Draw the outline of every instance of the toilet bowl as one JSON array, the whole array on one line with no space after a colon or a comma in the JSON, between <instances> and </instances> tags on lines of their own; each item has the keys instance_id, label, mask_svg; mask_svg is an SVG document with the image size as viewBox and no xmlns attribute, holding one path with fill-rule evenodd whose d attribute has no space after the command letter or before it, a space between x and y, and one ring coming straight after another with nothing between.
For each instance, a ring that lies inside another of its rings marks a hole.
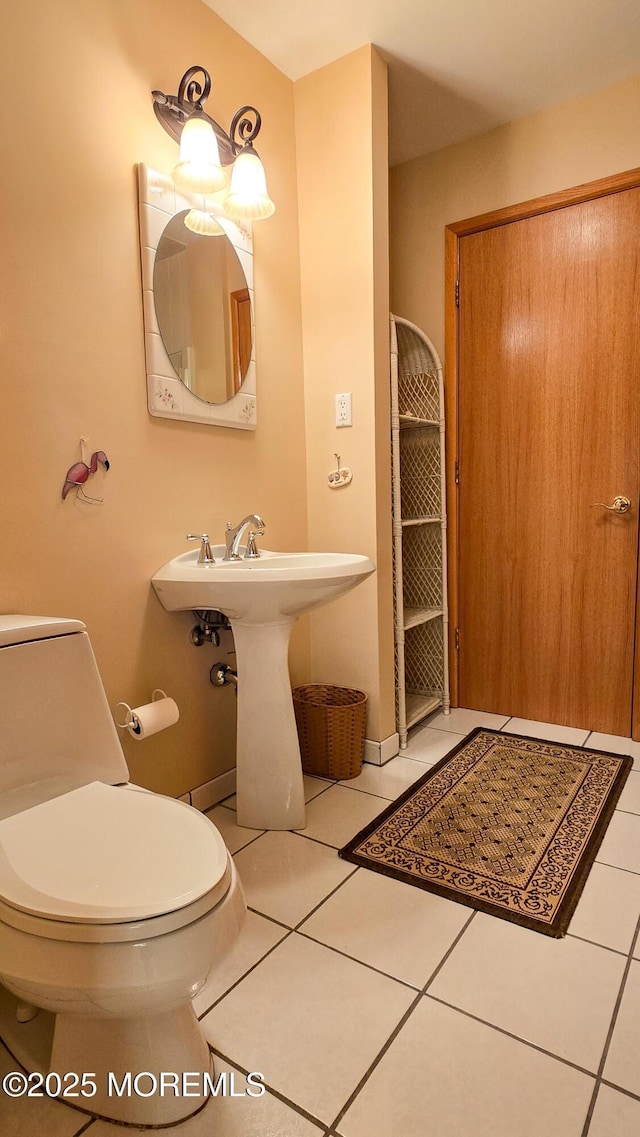
<instances>
[{"instance_id":1,"label":"toilet bowl","mask_svg":"<svg viewBox=\"0 0 640 1137\"><path fill-rule=\"evenodd\" d=\"M192 1115L207 1099L205 1075L211 1073L210 1052L191 1003L213 967L234 943L246 911L235 867L217 830L202 814L183 803L131 785L84 626L77 622L0 616L0 716L9 726L0 743L0 981L19 1001L55 1015L53 1039L44 1072L90 1074L96 1093L74 1103L104 1117L135 1124L170 1124ZM175 1092L145 1095L113 1092L127 1075L149 1074L149 1085L163 1073L203 1075L191 1081L188 1097ZM73 681L80 683L80 701Z\"/></svg>"}]
</instances>

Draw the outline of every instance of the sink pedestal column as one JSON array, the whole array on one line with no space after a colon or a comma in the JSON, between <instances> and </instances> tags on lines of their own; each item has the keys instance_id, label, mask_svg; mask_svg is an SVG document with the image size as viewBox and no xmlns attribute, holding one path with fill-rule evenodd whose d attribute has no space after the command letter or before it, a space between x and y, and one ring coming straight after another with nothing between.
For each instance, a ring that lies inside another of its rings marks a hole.
<instances>
[{"instance_id":1,"label":"sink pedestal column","mask_svg":"<svg viewBox=\"0 0 640 1137\"><path fill-rule=\"evenodd\" d=\"M261 829L288 830L305 828L305 810L303 776L288 667L289 640L295 617L276 623L247 625L231 620L235 644L238 674L237 737L237 819L240 826Z\"/></svg>"}]
</instances>

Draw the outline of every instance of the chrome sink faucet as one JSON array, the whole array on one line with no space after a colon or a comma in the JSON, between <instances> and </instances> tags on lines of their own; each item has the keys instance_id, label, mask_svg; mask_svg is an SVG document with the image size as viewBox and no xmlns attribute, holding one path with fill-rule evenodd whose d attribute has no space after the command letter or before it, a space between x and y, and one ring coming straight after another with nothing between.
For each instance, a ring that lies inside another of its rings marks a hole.
<instances>
[{"instance_id":1,"label":"chrome sink faucet","mask_svg":"<svg viewBox=\"0 0 640 1137\"><path fill-rule=\"evenodd\" d=\"M231 522L227 522L225 535L226 547L224 561L233 561L242 559L238 552L243 535L248 528L254 526L256 532L251 532L249 538L245 555L245 559L252 559L260 556L255 541L256 534L262 535L266 526L260 515L252 514L246 517L234 528Z\"/></svg>"}]
</instances>

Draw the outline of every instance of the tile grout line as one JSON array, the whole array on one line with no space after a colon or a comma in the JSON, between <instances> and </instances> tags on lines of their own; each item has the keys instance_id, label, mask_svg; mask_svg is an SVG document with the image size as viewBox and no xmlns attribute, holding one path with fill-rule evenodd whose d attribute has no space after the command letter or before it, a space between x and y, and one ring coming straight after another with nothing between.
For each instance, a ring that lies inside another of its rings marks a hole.
<instances>
[{"instance_id":1,"label":"tile grout line","mask_svg":"<svg viewBox=\"0 0 640 1137\"><path fill-rule=\"evenodd\" d=\"M265 919L277 926L289 932L294 930L292 926L288 925L283 921L275 917L270 915L259 909L247 904L247 911Z\"/></svg>"},{"instance_id":2,"label":"tile grout line","mask_svg":"<svg viewBox=\"0 0 640 1137\"><path fill-rule=\"evenodd\" d=\"M294 933L324 948L406 988L420 994L424 993L425 989L371 964L315 937L304 931L304 924L338 891L361 869L357 867L293 927L289 926L258 909L248 906L248 911L268 920L288 933L262 956L207 1009L198 1016L200 1021L211 1010L262 962L270 954ZM427 982L428 986L432 982L460 937L476 913L474 912L440 961Z\"/></svg>"},{"instance_id":3,"label":"tile grout line","mask_svg":"<svg viewBox=\"0 0 640 1137\"><path fill-rule=\"evenodd\" d=\"M399 791L399 792L395 797L391 798L384 797L381 793L376 793L371 790L366 790L359 787L351 786L342 788L347 788L353 791L370 797L374 797L381 801L386 801L388 804L395 801L399 795L403 793L414 783L408 783L410 785ZM426 763L423 764L416 762L417 765L424 765L425 767L424 772L427 773ZM417 780L419 780L419 774Z\"/></svg>"},{"instance_id":4,"label":"tile grout line","mask_svg":"<svg viewBox=\"0 0 640 1137\"><path fill-rule=\"evenodd\" d=\"M351 781L351 779L344 779L334 782L330 788L336 788L345 789L355 793L371 796L380 797L381 795L368 790L365 790L355 786L342 783ZM310 804L318 798L323 795L325 791L312 798L308 804ZM381 770L385 767L379 767L375 766L372 768ZM394 799L384 799L387 800L396 800Z\"/></svg>"},{"instance_id":5,"label":"tile grout line","mask_svg":"<svg viewBox=\"0 0 640 1137\"><path fill-rule=\"evenodd\" d=\"M347 953L336 947L316 938L305 932L299 927L295 929L296 933L309 941L334 952L334 953L359 965L379 975L403 986L404 987L417 993L421 993L421 989L408 981L404 980L358 958Z\"/></svg>"},{"instance_id":6,"label":"tile grout line","mask_svg":"<svg viewBox=\"0 0 640 1137\"><path fill-rule=\"evenodd\" d=\"M311 803L324 795L334 786L340 784L339 781L328 779L321 779L327 781L327 784L319 791L310 798L305 800L305 816L307 807L311 805ZM293 832L300 832L297 830L293 830ZM315 775L306 775L312 777Z\"/></svg>"},{"instance_id":7,"label":"tile grout line","mask_svg":"<svg viewBox=\"0 0 640 1137\"><path fill-rule=\"evenodd\" d=\"M472 725L467 731L454 730L448 727L430 725L427 719L419 725L427 728L437 730L441 733L448 734L454 734L461 738L465 738L474 728ZM475 725L481 725L488 730L502 731L508 723L515 716L508 716L496 715L496 717L505 717L505 722L499 727L480 724ZM466 710L471 708L452 708L452 711L459 710ZM442 712L436 712L439 714Z\"/></svg>"},{"instance_id":8,"label":"tile grout line","mask_svg":"<svg viewBox=\"0 0 640 1137\"><path fill-rule=\"evenodd\" d=\"M477 917L479 911L474 909L469 917L449 947L442 957L432 973L421 989L421 994L425 995L442 968L447 961L475 918Z\"/></svg>"},{"instance_id":9,"label":"tile grout line","mask_svg":"<svg viewBox=\"0 0 640 1137\"><path fill-rule=\"evenodd\" d=\"M323 794L334 785L339 784L337 781L326 779L322 779L318 777L317 780L327 781L327 785L325 786L310 798L307 801L305 798L305 806L309 805L315 799ZM209 809L213 809L217 806L223 806L231 812L237 815L237 808L226 803L230 797L236 795L229 795L229 798L217 803ZM315 775L307 775L311 777L315 777ZM270 830L265 830L262 832L267 832Z\"/></svg>"},{"instance_id":10,"label":"tile grout line","mask_svg":"<svg viewBox=\"0 0 640 1137\"><path fill-rule=\"evenodd\" d=\"M425 984L419 991L383 1045L330 1126L331 1134L336 1129L381 1061L423 997L426 990L461 939L477 913L474 910Z\"/></svg>"},{"instance_id":11,"label":"tile grout line","mask_svg":"<svg viewBox=\"0 0 640 1137\"><path fill-rule=\"evenodd\" d=\"M249 911L269 921L287 933L262 956L198 1017L201 1021L228 994L238 986L261 962L294 933L324 948L406 988L420 994L424 993L425 989L371 964L315 937L304 931L304 924L361 869L357 867L346 877L294 926L290 926L258 909L248 906ZM474 912L440 961L426 983L430 984L476 913Z\"/></svg>"},{"instance_id":12,"label":"tile grout line","mask_svg":"<svg viewBox=\"0 0 640 1137\"><path fill-rule=\"evenodd\" d=\"M600 861L597 857L593 864L598 864L618 870L636 876L640 875L640 870L629 869L619 865L612 864L608 862Z\"/></svg>"},{"instance_id":13,"label":"tile grout line","mask_svg":"<svg viewBox=\"0 0 640 1137\"><path fill-rule=\"evenodd\" d=\"M632 1100L640 1102L640 1094L637 1094L603 1077L600 1082L609 1088L613 1089L632 1099Z\"/></svg>"},{"instance_id":14,"label":"tile grout line","mask_svg":"<svg viewBox=\"0 0 640 1137\"><path fill-rule=\"evenodd\" d=\"M347 876L310 911L306 914L298 924L292 927L287 925L273 917L268 916L259 910L248 906L248 910L255 914L268 919L277 926L285 930L286 934L280 939L210 1005L206 1010L197 1016L200 1022L212 1010L274 951L298 929L302 923L312 915L359 870L357 866Z\"/></svg>"},{"instance_id":15,"label":"tile grout line","mask_svg":"<svg viewBox=\"0 0 640 1137\"><path fill-rule=\"evenodd\" d=\"M291 831L294 835L321 845L332 850L337 853L340 847L339 845L333 845L329 842L316 837L310 836L300 829L295 831Z\"/></svg>"},{"instance_id":16,"label":"tile grout line","mask_svg":"<svg viewBox=\"0 0 640 1137\"><path fill-rule=\"evenodd\" d=\"M208 809L205 813L209 813L214 809L218 807L223 807L237 816L237 808L227 803L230 797L236 795L229 795L228 798L216 803ZM318 778L317 780L326 780L328 784L306 801L305 806L309 805L312 801L321 796L334 785L339 784L338 782L331 780ZM270 830L263 830L261 835Z\"/></svg>"},{"instance_id":17,"label":"tile grout line","mask_svg":"<svg viewBox=\"0 0 640 1137\"><path fill-rule=\"evenodd\" d=\"M427 992L425 997L493 1030L507 1037L544 1055L594 1079L596 1075L593 1071L546 1049L508 1030L478 1016L440 997Z\"/></svg>"},{"instance_id":18,"label":"tile grout line","mask_svg":"<svg viewBox=\"0 0 640 1137\"><path fill-rule=\"evenodd\" d=\"M406 1023L415 1009L419 1004L422 998L422 992L418 991L410 1004L382 1046L341 1109L330 1126L330 1133L334 1131L340 1123L347 1112L349 1110L399 1033Z\"/></svg>"},{"instance_id":19,"label":"tile grout line","mask_svg":"<svg viewBox=\"0 0 640 1137\"><path fill-rule=\"evenodd\" d=\"M86 1133L96 1120L100 1120L96 1117L92 1117L71 1137L82 1137L82 1135Z\"/></svg>"},{"instance_id":20,"label":"tile grout line","mask_svg":"<svg viewBox=\"0 0 640 1137\"><path fill-rule=\"evenodd\" d=\"M335 786L352 790L354 792L368 796L377 798L388 803L394 801L408 786L401 790L392 798L388 798L383 795L372 790L367 790L360 787L352 786L343 786L340 781L331 783L308 800L304 805L309 806L323 796L327 791ZM415 762L416 766L421 767L426 774L431 764L417 760L409 759ZM236 813L233 807L225 806L231 813ZM288 831L303 834L303 830L285 830ZM383 769L374 765L373 769ZM268 829L262 832L269 832ZM414 780L418 780L419 776Z\"/></svg>"},{"instance_id":21,"label":"tile grout line","mask_svg":"<svg viewBox=\"0 0 640 1137\"><path fill-rule=\"evenodd\" d=\"M387 798L380 794L370 790L366 790L359 787L351 786L342 786L341 783L334 783L341 787L366 796L375 797L382 801L392 802L396 800L396 798ZM309 804L321 797L325 791L319 794L308 803ZM374 767L378 770L383 768ZM400 793L405 792L402 789Z\"/></svg>"},{"instance_id":22,"label":"tile grout line","mask_svg":"<svg viewBox=\"0 0 640 1137\"><path fill-rule=\"evenodd\" d=\"M389 973L316 938L302 930L305 923L341 888L360 871L358 865L310 910L302 918L296 925L290 926L270 915L249 905L248 910L284 929L287 933L262 956L228 988L204 1011L197 1017L201 1021L269 955L295 932L304 938L353 962L420 994L424 993L427 987L417 988L409 982ZM477 912L472 912L466 923L441 960L427 982L427 986L431 983ZM310 836L308 839L322 845L326 844ZM297 836L306 836L302 832L295 831ZM325 846L335 850L335 846ZM259 838L254 838L251 844Z\"/></svg>"},{"instance_id":23,"label":"tile grout line","mask_svg":"<svg viewBox=\"0 0 640 1137\"><path fill-rule=\"evenodd\" d=\"M394 757L400 757L421 766L424 765L433 765L438 759L434 761L431 759L420 759L413 756L410 754L406 753L397 755ZM384 769L391 764L390 762L385 764L385 766L379 767L372 767L378 769Z\"/></svg>"},{"instance_id":24,"label":"tile grout line","mask_svg":"<svg viewBox=\"0 0 640 1137\"><path fill-rule=\"evenodd\" d=\"M248 840L247 843L241 846L234 851L231 855L234 856L238 853L254 843L264 836L269 831L265 830L254 837Z\"/></svg>"},{"instance_id":25,"label":"tile grout line","mask_svg":"<svg viewBox=\"0 0 640 1137\"><path fill-rule=\"evenodd\" d=\"M319 1127L322 1131L322 1137L326 1137L327 1129L326 1123L319 1118L309 1112L272 1086L265 1082L263 1082L266 1091L278 1100L285 1104L298 1114ZM209 1048L212 1054L241 1072L246 1077L250 1072L236 1061L232 1059L214 1047L209 1044Z\"/></svg>"},{"instance_id":26,"label":"tile grout line","mask_svg":"<svg viewBox=\"0 0 640 1137\"><path fill-rule=\"evenodd\" d=\"M237 820L237 809L232 806L228 805L224 801L218 803L210 808L205 815L218 807L223 807L236 817L236 827L240 829L244 827L238 825ZM329 784L307 801L304 802L306 807L313 801L322 796L329 788L339 783L333 782L327 783ZM272 830L264 829L257 836L251 839L248 843L249 844L258 839L258 836L264 836L265 833L279 830ZM284 831L298 833L300 830L286 830ZM247 847L242 845L242 848ZM239 849L235 851L241 851Z\"/></svg>"},{"instance_id":27,"label":"tile grout line","mask_svg":"<svg viewBox=\"0 0 640 1137\"><path fill-rule=\"evenodd\" d=\"M599 943L597 940L588 939L587 937L578 935L567 931L563 938L568 939L572 939L592 945L617 955L625 959L628 959L628 952L624 952L623 950L614 948L606 944Z\"/></svg>"},{"instance_id":28,"label":"tile grout line","mask_svg":"<svg viewBox=\"0 0 640 1137\"><path fill-rule=\"evenodd\" d=\"M274 951L286 940L293 934L293 929L287 929L286 934L262 955L259 959L218 997L211 1004L207 1009L197 1016L199 1022L202 1022L207 1015L229 994L241 983Z\"/></svg>"},{"instance_id":29,"label":"tile grout line","mask_svg":"<svg viewBox=\"0 0 640 1137\"><path fill-rule=\"evenodd\" d=\"M628 955L626 964L620 984L618 995L615 1003L609 1028L605 1041L600 1062L596 1074L596 1081L582 1132L581 1137L587 1137L591 1124L610 1048L614 1032L624 995L631 966L634 961L634 952L640 936L640 918L637 923Z\"/></svg>"},{"instance_id":30,"label":"tile grout line","mask_svg":"<svg viewBox=\"0 0 640 1137\"><path fill-rule=\"evenodd\" d=\"M359 870L358 866L354 866L356 867L345 877L322 899L307 913L303 916L293 928L294 932L298 930L306 920L308 920L328 900L354 876Z\"/></svg>"}]
</instances>

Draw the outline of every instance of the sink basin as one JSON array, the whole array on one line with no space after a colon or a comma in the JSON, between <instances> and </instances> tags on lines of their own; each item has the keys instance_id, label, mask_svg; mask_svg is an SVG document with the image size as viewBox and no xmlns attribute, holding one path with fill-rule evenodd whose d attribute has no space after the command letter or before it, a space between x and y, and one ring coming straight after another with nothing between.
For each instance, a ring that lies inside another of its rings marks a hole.
<instances>
[{"instance_id":1,"label":"sink basin","mask_svg":"<svg viewBox=\"0 0 640 1137\"><path fill-rule=\"evenodd\" d=\"M236 771L237 783L237 824L256 829L303 829L306 822L301 761L288 670L288 652L291 630L298 616L349 591L376 570L369 557L356 554L332 553L278 553L262 549L260 559L223 562L224 546L212 547L215 564L198 564L198 550L191 550L166 563L151 579L160 603L169 611L194 610L218 610L229 618L234 636L238 679Z\"/></svg>"},{"instance_id":2,"label":"sink basin","mask_svg":"<svg viewBox=\"0 0 640 1137\"><path fill-rule=\"evenodd\" d=\"M332 553L279 553L263 550L259 559L223 562L224 546L216 546L211 549L216 562L212 565L198 564L198 550L191 550L169 561L152 577L152 584L162 604L168 611L210 609L221 611L233 622L254 623L276 622L284 618L293 618L350 590L374 571L374 566L368 557L356 554Z\"/></svg>"}]
</instances>

